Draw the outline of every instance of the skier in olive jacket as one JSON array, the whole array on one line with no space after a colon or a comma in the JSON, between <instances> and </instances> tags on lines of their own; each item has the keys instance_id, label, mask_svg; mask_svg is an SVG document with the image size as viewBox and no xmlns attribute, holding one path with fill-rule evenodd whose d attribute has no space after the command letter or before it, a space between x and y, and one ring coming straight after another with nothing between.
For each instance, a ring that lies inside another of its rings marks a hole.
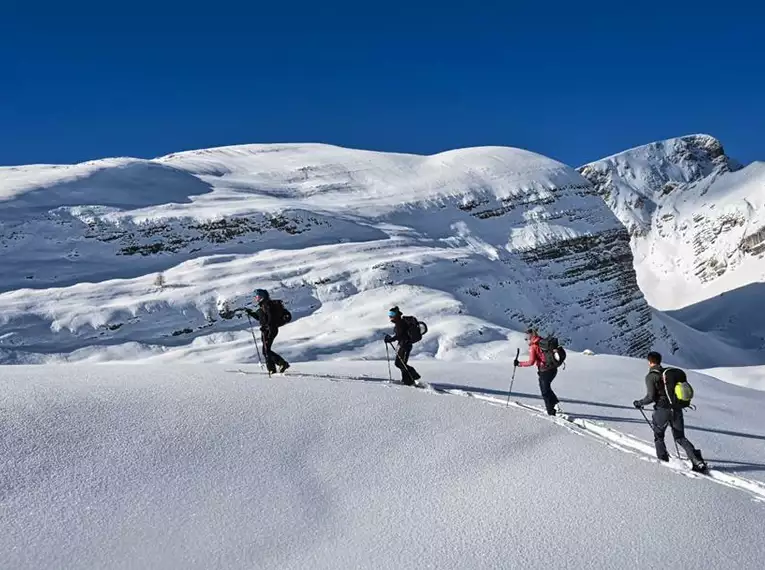
<instances>
[{"instance_id":1,"label":"skier in olive jacket","mask_svg":"<svg viewBox=\"0 0 765 570\"><path fill-rule=\"evenodd\" d=\"M684 418L683 409L674 409L665 390L663 378L662 355L657 352L650 352L647 357L649 367L649 371L645 378L647 395L642 399L633 401L634 407L641 409L646 405L653 403L654 407L652 426L657 457L662 461L669 461L669 456L665 442L665 434L667 427L671 427L673 438L685 451L694 471L703 472L707 470L707 466L700 453L684 435Z\"/></svg>"}]
</instances>

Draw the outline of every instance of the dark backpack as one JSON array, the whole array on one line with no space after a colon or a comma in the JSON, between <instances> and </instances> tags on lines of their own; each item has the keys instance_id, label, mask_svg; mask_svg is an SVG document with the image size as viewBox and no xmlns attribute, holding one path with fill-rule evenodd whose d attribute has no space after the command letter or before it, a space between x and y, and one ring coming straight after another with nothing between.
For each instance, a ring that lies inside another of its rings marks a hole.
<instances>
[{"instance_id":1,"label":"dark backpack","mask_svg":"<svg viewBox=\"0 0 765 570\"><path fill-rule=\"evenodd\" d=\"M543 354L545 359L544 370L556 369L563 365L566 359L566 351L559 343L557 337L551 336L546 338L540 339L539 343L539 347Z\"/></svg>"},{"instance_id":2,"label":"dark backpack","mask_svg":"<svg viewBox=\"0 0 765 570\"><path fill-rule=\"evenodd\" d=\"M687 380L687 376L683 370L676 368L668 368L663 370L661 377L664 392L667 397L672 408L679 409L691 407L691 401L694 394L693 389Z\"/></svg>"},{"instance_id":3,"label":"dark backpack","mask_svg":"<svg viewBox=\"0 0 765 570\"><path fill-rule=\"evenodd\" d=\"M403 316L402 320L406 326L408 336L411 343L417 343L422 339L423 335L428 332L427 325L423 322L418 321L415 316Z\"/></svg>"},{"instance_id":4,"label":"dark backpack","mask_svg":"<svg viewBox=\"0 0 765 570\"><path fill-rule=\"evenodd\" d=\"M270 314L273 322L278 328L292 321L292 315L284 306L281 300L276 299L269 301L270 305Z\"/></svg>"}]
</instances>

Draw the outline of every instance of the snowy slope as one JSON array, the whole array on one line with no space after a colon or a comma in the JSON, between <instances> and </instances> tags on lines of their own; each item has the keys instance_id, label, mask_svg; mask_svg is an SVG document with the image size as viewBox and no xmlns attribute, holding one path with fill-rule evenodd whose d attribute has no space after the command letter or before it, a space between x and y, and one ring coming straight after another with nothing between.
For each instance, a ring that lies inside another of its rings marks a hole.
<instances>
[{"instance_id":1,"label":"snowy slope","mask_svg":"<svg viewBox=\"0 0 765 570\"><path fill-rule=\"evenodd\" d=\"M432 156L375 153L320 145L243 145L181 153L154 160L111 159L72 166L35 166L0 169L0 211L3 217L0 244L7 269L0 280L0 360L8 363L90 359L140 359L151 355L217 361L252 359L246 322L219 320L218 311L224 303L241 307L254 287L264 287L285 300L299 319L284 329L280 341L289 357L383 356L379 340L388 307L394 303L428 321L432 330L420 351L441 358L509 356L506 340L532 323L557 334L574 347L641 355L650 347L670 350L673 338L659 330L635 280L627 234L585 178L563 164L524 150L494 147L455 150ZM162 272L168 285L154 287L155 272Z\"/></svg>"},{"instance_id":2,"label":"snowy slope","mask_svg":"<svg viewBox=\"0 0 765 570\"><path fill-rule=\"evenodd\" d=\"M735 385L758 390L765 391L765 366L751 366L747 367L721 368L714 368L700 371L711 376L721 380Z\"/></svg>"},{"instance_id":3,"label":"snowy slope","mask_svg":"<svg viewBox=\"0 0 765 570\"><path fill-rule=\"evenodd\" d=\"M0 566L4 568L318 568L684 568L760 568L765 549L761 536L764 505L759 487L745 488L746 476L759 472L738 465L744 476L718 471L710 478L681 476L675 465L659 466L628 437L621 443L572 424L550 420L477 388L473 380L505 384L507 372L487 364L431 365L423 369L431 380L468 380L476 390L473 397L390 386L380 380L384 362L300 366L310 375L269 379L265 375L239 374L220 366L51 366L3 368L0 378L0 524ZM608 401L618 389L625 397L642 384L639 380L626 386L613 382L602 386ZM610 360L572 356L572 363L605 371ZM571 385L587 385L587 376L560 375L562 397ZM762 420L743 415L738 429L763 432ZM713 425L730 411L721 406L704 412L706 425ZM527 377L519 372L516 389L529 390ZM645 441L647 428L634 425ZM322 379L322 366L335 376ZM753 449L763 441L747 439ZM662 524L651 524L659 512Z\"/></svg>"},{"instance_id":4,"label":"snowy slope","mask_svg":"<svg viewBox=\"0 0 765 570\"><path fill-rule=\"evenodd\" d=\"M580 172L594 184L609 206L629 231L638 283L651 306L668 312L668 316L733 347L747 349L751 354L741 355L741 363L762 363L765 346L765 320L751 317L751 304L761 297L765 273L765 163L756 162L743 168L726 156L719 141L706 135L695 135L651 144L624 152L580 168ZM670 325L670 333L676 338L683 333Z\"/></svg>"},{"instance_id":5,"label":"snowy slope","mask_svg":"<svg viewBox=\"0 0 765 570\"><path fill-rule=\"evenodd\" d=\"M765 276L765 163L757 162L742 168L726 156L720 143L708 135L697 135L650 144L580 167L582 174L595 184L611 208L631 234L638 281L650 304L660 310L679 309L746 285L762 281Z\"/></svg>"}]
</instances>

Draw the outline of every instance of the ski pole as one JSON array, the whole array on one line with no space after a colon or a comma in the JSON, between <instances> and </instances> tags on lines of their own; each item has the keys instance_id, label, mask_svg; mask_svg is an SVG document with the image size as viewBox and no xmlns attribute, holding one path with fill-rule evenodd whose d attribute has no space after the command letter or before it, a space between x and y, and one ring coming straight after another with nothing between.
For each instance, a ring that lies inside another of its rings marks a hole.
<instances>
[{"instance_id":1,"label":"ski pole","mask_svg":"<svg viewBox=\"0 0 765 570\"><path fill-rule=\"evenodd\" d=\"M258 358L259 364L262 369L263 365L258 344L256 338L251 318L249 314L247 314L248 322L249 320L249 325Z\"/></svg>"},{"instance_id":2,"label":"ski pole","mask_svg":"<svg viewBox=\"0 0 765 570\"><path fill-rule=\"evenodd\" d=\"M512 392L512 389L514 382L515 375L517 367L514 364L513 372L509 389L508 394L506 406L507 407L509 406L510 396ZM520 351L520 349L517 349L516 357L515 360L517 361L519 357Z\"/></svg>"},{"instance_id":3,"label":"ski pole","mask_svg":"<svg viewBox=\"0 0 765 570\"><path fill-rule=\"evenodd\" d=\"M392 374L391 370L389 353L388 344L389 343L385 342L386 353L386 357L388 368L389 376L389 380L392 384Z\"/></svg>"}]
</instances>

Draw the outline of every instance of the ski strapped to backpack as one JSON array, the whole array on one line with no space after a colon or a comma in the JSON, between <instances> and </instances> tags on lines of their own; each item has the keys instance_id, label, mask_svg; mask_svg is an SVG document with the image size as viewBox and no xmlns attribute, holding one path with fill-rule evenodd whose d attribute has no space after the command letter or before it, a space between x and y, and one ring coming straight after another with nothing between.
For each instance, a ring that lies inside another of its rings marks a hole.
<instances>
[{"instance_id":1,"label":"ski strapped to backpack","mask_svg":"<svg viewBox=\"0 0 765 570\"><path fill-rule=\"evenodd\" d=\"M280 327L292 321L292 315L284 306L283 301L276 299L268 301L270 304L271 315L275 324Z\"/></svg>"},{"instance_id":2,"label":"ski strapped to backpack","mask_svg":"<svg viewBox=\"0 0 765 570\"><path fill-rule=\"evenodd\" d=\"M422 340L423 335L427 333L428 331L427 325L423 322L419 321L413 316L403 316L402 320L406 325L410 342L414 344Z\"/></svg>"},{"instance_id":3,"label":"ski strapped to backpack","mask_svg":"<svg viewBox=\"0 0 765 570\"><path fill-rule=\"evenodd\" d=\"M694 393L692 386L688 383L686 374L683 370L676 368L668 368L663 370L662 375L662 379L665 393L672 407L677 409L688 408L694 408L691 403Z\"/></svg>"},{"instance_id":4,"label":"ski strapped to backpack","mask_svg":"<svg viewBox=\"0 0 765 570\"><path fill-rule=\"evenodd\" d=\"M566 351L555 336L551 336L546 338L540 339L539 343L539 347L544 356L545 362L545 369L549 370L558 368L564 364L566 359Z\"/></svg>"}]
</instances>

